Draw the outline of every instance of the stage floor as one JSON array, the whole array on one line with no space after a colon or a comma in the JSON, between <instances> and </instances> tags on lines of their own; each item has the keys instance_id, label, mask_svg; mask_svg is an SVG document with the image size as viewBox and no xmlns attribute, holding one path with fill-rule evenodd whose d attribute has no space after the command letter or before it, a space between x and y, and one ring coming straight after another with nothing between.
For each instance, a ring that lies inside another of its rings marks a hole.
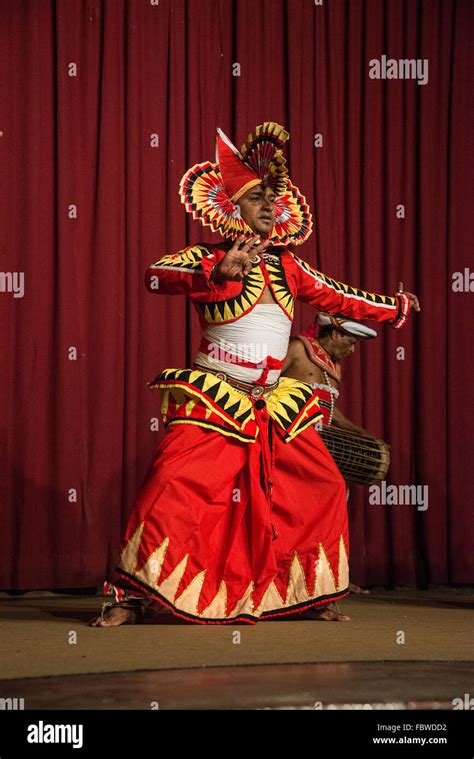
<instances>
[{"instance_id":1,"label":"stage floor","mask_svg":"<svg viewBox=\"0 0 474 759\"><path fill-rule=\"evenodd\" d=\"M372 591L369 596L352 596L341 603L342 610L352 617L351 623L305 621L267 621L254 625L204 626L182 623L166 614L151 624L103 629L89 628L86 623L102 603L98 597L63 595L39 592L14 597L0 594L2 640L0 666L0 698L23 698L25 709L150 709L156 701L160 709L305 708L361 708L369 703L374 708L452 708L452 700L471 692L474 679L474 594L471 588L422 591Z\"/></svg>"}]
</instances>

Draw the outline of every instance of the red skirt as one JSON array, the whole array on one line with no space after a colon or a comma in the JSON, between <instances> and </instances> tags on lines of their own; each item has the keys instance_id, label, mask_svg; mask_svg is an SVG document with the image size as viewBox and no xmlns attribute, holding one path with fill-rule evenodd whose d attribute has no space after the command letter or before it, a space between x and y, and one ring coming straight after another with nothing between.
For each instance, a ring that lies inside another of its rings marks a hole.
<instances>
[{"instance_id":1,"label":"red skirt","mask_svg":"<svg viewBox=\"0 0 474 759\"><path fill-rule=\"evenodd\" d=\"M132 509L122 543L117 575L109 586L119 599L131 595L156 600L182 618L201 624L250 623L299 611L341 598L348 594L348 532L345 483L317 431L311 425L286 444L265 411L258 411L260 432L255 443L245 443L215 431L188 423L170 426L160 444Z\"/></svg>"}]
</instances>

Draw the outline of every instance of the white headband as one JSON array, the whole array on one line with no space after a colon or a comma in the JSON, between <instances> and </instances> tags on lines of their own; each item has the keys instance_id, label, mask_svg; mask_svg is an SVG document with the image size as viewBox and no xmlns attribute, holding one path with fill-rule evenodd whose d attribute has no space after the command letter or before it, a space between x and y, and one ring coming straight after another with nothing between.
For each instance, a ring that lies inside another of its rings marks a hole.
<instances>
[{"instance_id":1,"label":"white headband","mask_svg":"<svg viewBox=\"0 0 474 759\"><path fill-rule=\"evenodd\" d=\"M376 331L355 320L344 318L346 317L338 317L327 314L320 314L318 317L318 324L322 326L332 325L335 329L339 329L347 334L366 339L370 338L374 338L378 335Z\"/></svg>"}]
</instances>

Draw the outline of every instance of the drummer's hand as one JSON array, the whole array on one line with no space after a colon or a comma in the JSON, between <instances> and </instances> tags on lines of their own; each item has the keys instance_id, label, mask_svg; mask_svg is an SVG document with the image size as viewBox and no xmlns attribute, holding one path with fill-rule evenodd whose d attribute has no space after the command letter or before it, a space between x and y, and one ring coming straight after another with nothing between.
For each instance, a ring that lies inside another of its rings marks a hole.
<instances>
[{"instance_id":1,"label":"drummer's hand","mask_svg":"<svg viewBox=\"0 0 474 759\"><path fill-rule=\"evenodd\" d=\"M400 294L404 293L408 298L412 304L413 307L415 311L419 312L421 309L418 298L417 296L409 292L405 292L404 289L403 282L399 282L398 293Z\"/></svg>"},{"instance_id":2,"label":"drummer's hand","mask_svg":"<svg viewBox=\"0 0 474 759\"><path fill-rule=\"evenodd\" d=\"M243 279L252 269L252 263L257 255L261 253L267 248L271 241L267 239L263 243L258 235L246 241L244 235L240 235L229 250L216 267L213 279L217 284L224 280L239 281Z\"/></svg>"}]
</instances>

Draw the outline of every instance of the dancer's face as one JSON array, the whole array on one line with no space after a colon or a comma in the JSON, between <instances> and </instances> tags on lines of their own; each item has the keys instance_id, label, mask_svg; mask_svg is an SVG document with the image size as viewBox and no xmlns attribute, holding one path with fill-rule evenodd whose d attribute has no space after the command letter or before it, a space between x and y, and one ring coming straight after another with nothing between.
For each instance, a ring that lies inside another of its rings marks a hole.
<instances>
[{"instance_id":1,"label":"dancer's face","mask_svg":"<svg viewBox=\"0 0 474 759\"><path fill-rule=\"evenodd\" d=\"M242 218L254 232L265 238L269 235L275 222L276 210L274 205L276 197L274 192L269 187L265 187L258 185L246 193L238 202L240 209Z\"/></svg>"}]
</instances>

